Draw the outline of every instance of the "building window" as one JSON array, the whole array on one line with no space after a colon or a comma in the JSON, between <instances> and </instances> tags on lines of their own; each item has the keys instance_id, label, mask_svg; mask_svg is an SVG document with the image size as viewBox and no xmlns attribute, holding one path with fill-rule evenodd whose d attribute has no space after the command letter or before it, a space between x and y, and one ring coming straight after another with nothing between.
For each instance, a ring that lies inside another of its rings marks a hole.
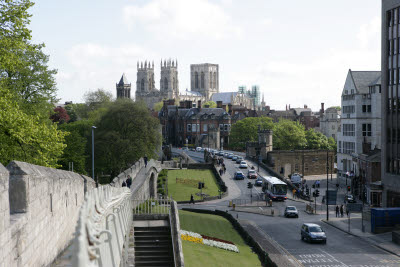
<instances>
[{"instance_id":1,"label":"building window","mask_svg":"<svg viewBox=\"0 0 400 267\"><path fill-rule=\"evenodd\" d=\"M200 79L201 83L201 88L204 89L205 88L204 79L204 72L201 72L201 81Z\"/></svg>"},{"instance_id":2,"label":"building window","mask_svg":"<svg viewBox=\"0 0 400 267\"><path fill-rule=\"evenodd\" d=\"M338 152L341 153L342 151L342 141L339 141L338 144Z\"/></svg>"},{"instance_id":3,"label":"building window","mask_svg":"<svg viewBox=\"0 0 400 267\"><path fill-rule=\"evenodd\" d=\"M362 132L363 136L371 136L371 124L362 124Z\"/></svg>"},{"instance_id":4,"label":"building window","mask_svg":"<svg viewBox=\"0 0 400 267\"><path fill-rule=\"evenodd\" d=\"M223 124L219 124L220 131L223 131L224 129L224 125Z\"/></svg>"},{"instance_id":5,"label":"building window","mask_svg":"<svg viewBox=\"0 0 400 267\"><path fill-rule=\"evenodd\" d=\"M191 124L187 124L187 131L190 132L192 131L192 125Z\"/></svg>"},{"instance_id":6,"label":"building window","mask_svg":"<svg viewBox=\"0 0 400 267\"><path fill-rule=\"evenodd\" d=\"M343 124L343 136L355 136L355 125L353 124Z\"/></svg>"},{"instance_id":7,"label":"building window","mask_svg":"<svg viewBox=\"0 0 400 267\"><path fill-rule=\"evenodd\" d=\"M200 124L197 124L197 129L196 127L198 133L199 131L200 133L201 128L200 130Z\"/></svg>"},{"instance_id":8,"label":"building window","mask_svg":"<svg viewBox=\"0 0 400 267\"><path fill-rule=\"evenodd\" d=\"M224 131L228 131L228 124L224 124Z\"/></svg>"},{"instance_id":9,"label":"building window","mask_svg":"<svg viewBox=\"0 0 400 267\"><path fill-rule=\"evenodd\" d=\"M207 124L203 124L203 132L207 132L208 130L208 125Z\"/></svg>"},{"instance_id":10,"label":"building window","mask_svg":"<svg viewBox=\"0 0 400 267\"><path fill-rule=\"evenodd\" d=\"M353 105L351 106L343 106L343 113L354 113L355 109L355 106Z\"/></svg>"},{"instance_id":11,"label":"building window","mask_svg":"<svg viewBox=\"0 0 400 267\"><path fill-rule=\"evenodd\" d=\"M371 105L362 105L362 112L364 113L368 112L369 114L371 111Z\"/></svg>"},{"instance_id":12,"label":"building window","mask_svg":"<svg viewBox=\"0 0 400 267\"><path fill-rule=\"evenodd\" d=\"M145 82L143 78L141 81L141 91L144 91L145 89Z\"/></svg>"},{"instance_id":13,"label":"building window","mask_svg":"<svg viewBox=\"0 0 400 267\"><path fill-rule=\"evenodd\" d=\"M195 72L195 88L198 89L199 89L199 79L198 74L199 73Z\"/></svg>"},{"instance_id":14,"label":"building window","mask_svg":"<svg viewBox=\"0 0 400 267\"><path fill-rule=\"evenodd\" d=\"M295 171L298 172L299 170L299 164L295 164Z\"/></svg>"},{"instance_id":15,"label":"building window","mask_svg":"<svg viewBox=\"0 0 400 267\"><path fill-rule=\"evenodd\" d=\"M196 132L196 124L192 124L192 132Z\"/></svg>"},{"instance_id":16,"label":"building window","mask_svg":"<svg viewBox=\"0 0 400 267\"><path fill-rule=\"evenodd\" d=\"M343 142L343 153L348 154L354 153L355 149L355 143L353 142Z\"/></svg>"}]
</instances>

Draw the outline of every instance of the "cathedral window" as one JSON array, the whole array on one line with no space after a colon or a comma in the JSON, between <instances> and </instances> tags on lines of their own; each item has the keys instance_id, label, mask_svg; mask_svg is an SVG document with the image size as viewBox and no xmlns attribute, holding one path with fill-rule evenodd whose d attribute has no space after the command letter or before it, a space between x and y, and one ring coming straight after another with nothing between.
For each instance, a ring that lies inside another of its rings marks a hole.
<instances>
[{"instance_id":1,"label":"cathedral window","mask_svg":"<svg viewBox=\"0 0 400 267\"><path fill-rule=\"evenodd\" d=\"M210 79L210 88L213 88L212 77L212 72L210 72L209 81Z\"/></svg>"},{"instance_id":2,"label":"cathedral window","mask_svg":"<svg viewBox=\"0 0 400 267\"><path fill-rule=\"evenodd\" d=\"M201 88L204 89L205 88L204 83L204 72L201 72Z\"/></svg>"},{"instance_id":3,"label":"cathedral window","mask_svg":"<svg viewBox=\"0 0 400 267\"><path fill-rule=\"evenodd\" d=\"M152 88L152 85L151 78L149 80L149 90L153 89Z\"/></svg>"},{"instance_id":4,"label":"cathedral window","mask_svg":"<svg viewBox=\"0 0 400 267\"><path fill-rule=\"evenodd\" d=\"M168 82L167 78L164 78L164 90L168 90Z\"/></svg>"},{"instance_id":5,"label":"cathedral window","mask_svg":"<svg viewBox=\"0 0 400 267\"><path fill-rule=\"evenodd\" d=\"M143 78L141 81L141 91L144 91L145 89L145 82Z\"/></svg>"},{"instance_id":6,"label":"cathedral window","mask_svg":"<svg viewBox=\"0 0 400 267\"><path fill-rule=\"evenodd\" d=\"M177 86L175 76L173 79L173 90L177 90Z\"/></svg>"},{"instance_id":7,"label":"cathedral window","mask_svg":"<svg viewBox=\"0 0 400 267\"><path fill-rule=\"evenodd\" d=\"M217 83L216 72L214 72L213 77L213 81L214 85L213 88L216 89L217 87Z\"/></svg>"},{"instance_id":8,"label":"cathedral window","mask_svg":"<svg viewBox=\"0 0 400 267\"><path fill-rule=\"evenodd\" d=\"M195 73L195 88L198 89L199 87L198 73L196 71Z\"/></svg>"}]
</instances>

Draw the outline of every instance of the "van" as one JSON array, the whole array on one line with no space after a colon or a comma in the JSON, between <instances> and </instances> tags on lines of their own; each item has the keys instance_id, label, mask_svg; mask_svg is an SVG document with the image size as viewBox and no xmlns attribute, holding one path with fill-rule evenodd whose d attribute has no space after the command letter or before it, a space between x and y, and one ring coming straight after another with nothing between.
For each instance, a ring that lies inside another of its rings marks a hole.
<instances>
[{"instance_id":1,"label":"van","mask_svg":"<svg viewBox=\"0 0 400 267\"><path fill-rule=\"evenodd\" d=\"M293 173L290 178L292 183L296 185L300 185L301 183L301 175L297 173Z\"/></svg>"},{"instance_id":2,"label":"van","mask_svg":"<svg viewBox=\"0 0 400 267\"><path fill-rule=\"evenodd\" d=\"M201 152L202 148L201 147L197 147L196 150L197 152Z\"/></svg>"}]
</instances>

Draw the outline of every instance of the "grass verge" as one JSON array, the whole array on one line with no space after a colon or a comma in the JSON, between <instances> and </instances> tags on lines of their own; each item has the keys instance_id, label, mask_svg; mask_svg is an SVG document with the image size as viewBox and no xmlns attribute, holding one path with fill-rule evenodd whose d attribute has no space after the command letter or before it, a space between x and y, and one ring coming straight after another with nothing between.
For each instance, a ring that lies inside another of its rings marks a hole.
<instances>
[{"instance_id":1,"label":"grass verge","mask_svg":"<svg viewBox=\"0 0 400 267\"><path fill-rule=\"evenodd\" d=\"M201 200L201 197L195 194L201 192L198 188L198 182L205 182L205 187L202 192L210 196L219 196L218 188L215 177L211 170L204 170L188 169L186 170L169 170L167 175L168 179L168 195L172 196L175 201L189 201L192 193L195 200Z\"/></svg>"},{"instance_id":2,"label":"grass verge","mask_svg":"<svg viewBox=\"0 0 400 267\"><path fill-rule=\"evenodd\" d=\"M230 222L221 216L189 212L180 210L179 213L181 229L194 232L205 235L233 242L239 249L239 253L232 252L217 248L207 246L183 240L182 242L185 265L190 267L219 266L262 266L257 254L253 253L251 249L236 231Z\"/></svg>"}]
</instances>

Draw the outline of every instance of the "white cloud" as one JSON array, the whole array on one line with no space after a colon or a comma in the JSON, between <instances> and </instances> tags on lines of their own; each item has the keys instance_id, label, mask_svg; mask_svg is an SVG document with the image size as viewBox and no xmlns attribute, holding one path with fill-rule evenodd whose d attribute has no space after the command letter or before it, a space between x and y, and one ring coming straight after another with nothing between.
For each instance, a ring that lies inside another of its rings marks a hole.
<instances>
[{"instance_id":1,"label":"white cloud","mask_svg":"<svg viewBox=\"0 0 400 267\"><path fill-rule=\"evenodd\" d=\"M241 35L241 28L235 24L229 15L224 11L222 7L206 0L170 0L166 1L160 0L153 0L143 6L135 5L129 5L124 7L123 12L124 21L131 28L141 27L155 35L156 38L167 40L172 37L184 40L197 40L203 37L215 39L222 39Z\"/></svg>"},{"instance_id":2,"label":"white cloud","mask_svg":"<svg viewBox=\"0 0 400 267\"><path fill-rule=\"evenodd\" d=\"M374 17L370 22L361 26L358 35L357 33L357 38L360 42L361 47L364 48L371 48L380 47L381 37L381 21L380 17Z\"/></svg>"}]
</instances>

